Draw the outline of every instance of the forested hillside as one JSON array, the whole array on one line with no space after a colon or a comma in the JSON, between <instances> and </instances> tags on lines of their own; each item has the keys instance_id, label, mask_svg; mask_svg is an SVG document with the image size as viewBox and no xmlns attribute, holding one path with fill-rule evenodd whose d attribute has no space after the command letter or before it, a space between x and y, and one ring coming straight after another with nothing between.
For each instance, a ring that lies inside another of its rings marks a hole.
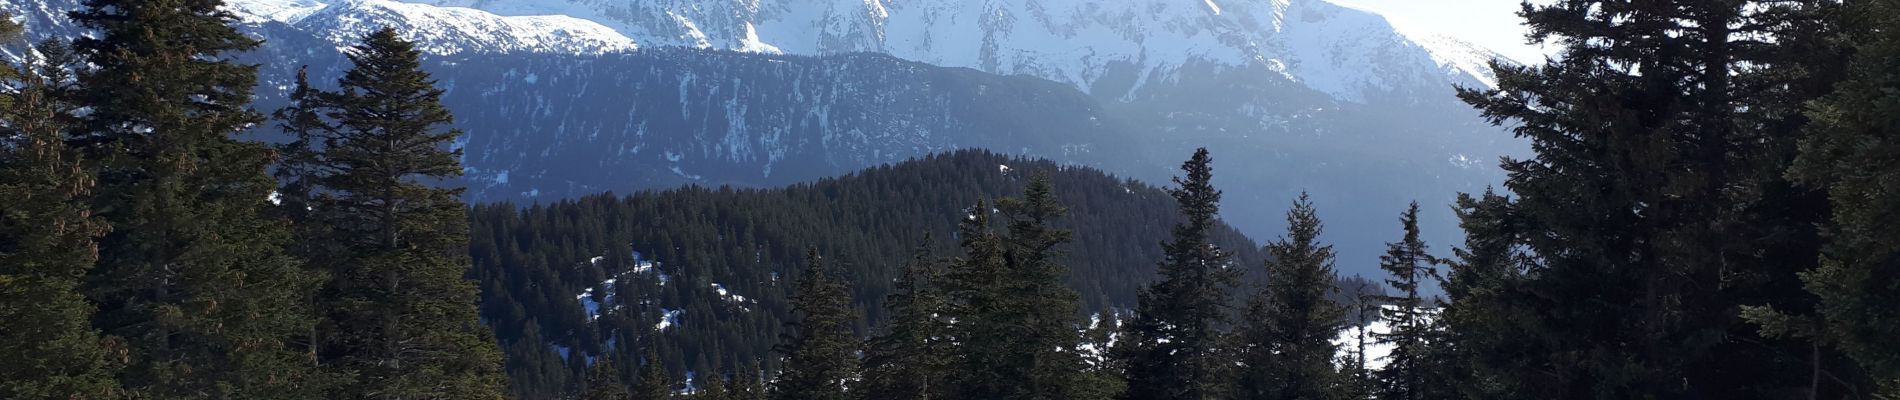
<instances>
[{"instance_id":1,"label":"forested hillside","mask_svg":"<svg viewBox=\"0 0 1900 400\"><path fill-rule=\"evenodd\" d=\"M509 371L517 393L532 398L565 390L579 375L582 357L610 353L631 361L642 349L621 344L654 339L673 376L759 362L776 369L769 352L780 333L795 272L810 245L842 268L861 318L855 325L860 334L888 319L882 304L916 247L925 246L941 256L957 256L957 223L969 216L973 204L1020 191L1034 174L1050 174L1056 199L1071 209L1056 225L1076 232L1065 261L1071 271L1064 281L1079 292L1085 311L1126 310L1134 305L1136 289L1152 279L1169 226L1181 219L1170 196L1154 186L1111 176L1096 170L973 150L942 154L810 183L775 189L685 188L628 195L605 194L545 205L490 204L477 207L473 215L474 273L484 288L483 315L493 325L509 354ZM1234 252L1237 265L1258 267L1264 260L1258 244L1223 225L1215 233L1216 244Z\"/></svg>"},{"instance_id":2,"label":"forested hillside","mask_svg":"<svg viewBox=\"0 0 1900 400\"><path fill-rule=\"evenodd\" d=\"M232 57L259 46L216 1L89 0L66 15L89 35L25 45L12 18L0 14L0 36L21 59L0 72L0 399L340 399L1004 400L1897 399L1900 391L1900 173L1900 1L1571 1L1523 7L1530 35L1562 50L1541 66L1494 64L1496 87L1459 89L1459 99L1534 146L1534 155L1502 159L1503 188L1455 195L1462 242L1431 241L1429 201L1391 209L1327 209L1304 193L1270 201L1226 198L1218 174L1264 172L1215 161L1256 155L1247 149L1199 147L1157 187L1074 166L972 150L941 154L777 189L682 188L536 204L466 204L464 134L416 45L387 27L350 39L346 70L333 80L298 71L283 105L267 116L256 109L258 69ZM1387 221L1378 264L1383 284L1339 277L1354 249L1335 246L1324 219L1334 214ZM1237 233L1234 208L1284 212L1284 230L1262 245ZM289 140L268 144L243 135L273 129Z\"/></svg>"}]
</instances>

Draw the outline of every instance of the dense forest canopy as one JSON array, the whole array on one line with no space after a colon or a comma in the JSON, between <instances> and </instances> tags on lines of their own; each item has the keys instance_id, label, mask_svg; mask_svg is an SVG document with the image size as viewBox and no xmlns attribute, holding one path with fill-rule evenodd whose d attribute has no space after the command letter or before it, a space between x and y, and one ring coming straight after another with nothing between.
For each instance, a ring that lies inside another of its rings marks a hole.
<instances>
[{"instance_id":1,"label":"dense forest canopy","mask_svg":"<svg viewBox=\"0 0 1900 400\"><path fill-rule=\"evenodd\" d=\"M1451 209L1465 231L1462 243L1428 243L1418 221L1431 204L1400 210L1321 210L1302 194L1287 206L1285 232L1260 245L1223 223L1219 152L1199 148L1161 188L1087 169L975 150L951 152L790 187L754 189L692 187L537 204L464 204L459 130L413 45L388 28L365 35L349 52L350 69L333 83L298 78L289 103L267 116L250 108L257 67L230 58L259 44L230 27L234 16L211 1L91 0L69 17L91 35L32 44L26 58L0 70L0 399L947 399L1518 399L1703 398L1893 399L1900 395L1900 194L1900 148L1900 1L1576 1L1525 5L1521 14L1535 38L1562 50L1543 65L1493 64L1498 87L1460 90L1459 98L1534 145L1534 156L1501 160L1506 186L1461 196ZM1322 218L1331 212L1392 214L1391 240L1380 260L1383 284L1342 276ZM238 135L267 125L291 139L271 146ZM19 27L0 17L0 36L16 47ZM1442 284L1442 299L1420 290Z\"/></svg>"}]
</instances>

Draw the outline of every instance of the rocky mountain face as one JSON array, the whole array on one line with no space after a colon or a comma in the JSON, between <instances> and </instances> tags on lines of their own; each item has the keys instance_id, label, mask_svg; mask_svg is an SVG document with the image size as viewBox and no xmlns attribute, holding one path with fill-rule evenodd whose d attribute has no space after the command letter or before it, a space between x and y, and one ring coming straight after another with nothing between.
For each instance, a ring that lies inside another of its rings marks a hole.
<instances>
[{"instance_id":1,"label":"rocky mountain face","mask_svg":"<svg viewBox=\"0 0 1900 400\"><path fill-rule=\"evenodd\" d=\"M1281 228L1280 214L1300 190L1313 192L1349 272L1372 272L1381 243L1397 236L1394 217L1408 200L1428 204L1427 231L1442 250L1456 237L1451 215L1442 208L1458 191L1475 191L1500 181L1496 157L1524 153L1524 145L1485 123L1450 95L1455 85L1482 87L1491 79L1482 64L1496 55L1454 40L1398 30L1378 15L1317 0L447 0L232 0L227 4L245 30L266 40L266 47L242 58L263 65L259 108L274 107L298 65L309 65L323 83L345 68L341 53L360 33L394 25L432 55L426 64L449 92L446 101L469 134L464 145L472 200L548 201L610 190L624 192L685 184L767 186L800 182L951 149L977 147L1086 165L1151 182L1164 182L1194 146L1214 149L1218 183L1227 193L1226 218L1255 238L1272 238ZM59 15L78 6L75 0L25 0L3 4L41 37L79 34Z\"/></svg>"}]
</instances>

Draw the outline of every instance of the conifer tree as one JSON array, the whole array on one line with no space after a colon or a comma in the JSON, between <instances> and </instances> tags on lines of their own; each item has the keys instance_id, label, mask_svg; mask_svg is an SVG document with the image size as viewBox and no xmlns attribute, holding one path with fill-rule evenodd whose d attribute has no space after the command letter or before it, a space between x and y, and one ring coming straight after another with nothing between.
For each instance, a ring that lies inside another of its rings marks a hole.
<instances>
[{"instance_id":1,"label":"conifer tree","mask_svg":"<svg viewBox=\"0 0 1900 400\"><path fill-rule=\"evenodd\" d=\"M1080 343L1077 295L1061 283L1067 269L1059 262L1072 233L1052 226L1067 210L1054 199L1052 184L1046 174L1038 174L1027 184L1021 197L1004 198L995 209L1004 217L1008 236L1000 235L991 229L981 201L961 227L967 255L951 286L958 288L957 336L960 365L954 385L960 398L1013 399L1071 399L1083 395L1083 362L1075 347Z\"/></svg>"},{"instance_id":2,"label":"conifer tree","mask_svg":"<svg viewBox=\"0 0 1900 400\"><path fill-rule=\"evenodd\" d=\"M323 225L311 218L312 199L319 185L318 178L326 172L322 163L320 151L326 140L337 140L336 129L326 118L325 114L331 111L325 101L328 94L312 86L309 81L306 67L300 67L295 74L295 82L287 99L290 103L271 114L277 126L290 140L275 147L280 155L273 174L280 182L276 197L277 209L296 224L293 228L299 230L299 237L319 236L322 232L307 232ZM316 255L313 250L307 250L305 256Z\"/></svg>"},{"instance_id":3,"label":"conifer tree","mask_svg":"<svg viewBox=\"0 0 1900 400\"><path fill-rule=\"evenodd\" d=\"M235 19L218 1L88 0L69 16L93 33L74 42L82 63L79 102L91 109L69 143L80 148L98 180L91 207L112 229L99 242L99 259L89 278L87 294L99 307L94 324L106 334L124 339L128 364L118 378L131 397L178 399L215 398L310 398L318 395L310 356L299 345L314 321L307 294L317 285L282 248L289 238L281 222L261 216L274 185L266 171L270 156L267 146L233 138L263 119L247 107L256 81L255 66L240 65L230 58L259 44L230 26Z\"/></svg>"},{"instance_id":4,"label":"conifer tree","mask_svg":"<svg viewBox=\"0 0 1900 400\"><path fill-rule=\"evenodd\" d=\"M1123 331L1116 313L1103 311L1091 316L1091 324L1083 331L1080 348L1085 367L1077 398L1092 399L1114 399L1122 395L1128 388L1124 377L1125 371L1121 358L1117 357L1114 348L1123 342L1118 341L1118 334Z\"/></svg>"},{"instance_id":5,"label":"conifer tree","mask_svg":"<svg viewBox=\"0 0 1900 400\"><path fill-rule=\"evenodd\" d=\"M767 390L762 378L762 372L756 362L747 361L737 370L732 378L731 397L735 400L763 400L767 398Z\"/></svg>"},{"instance_id":6,"label":"conifer tree","mask_svg":"<svg viewBox=\"0 0 1900 400\"><path fill-rule=\"evenodd\" d=\"M584 382L580 395L580 400L630 400L632 396L624 382L620 372L614 365L609 357L600 356L588 370L588 374Z\"/></svg>"},{"instance_id":7,"label":"conifer tree","mask_svg":"<svg viewBox=\"0 0 1900 400\"><path fill-rule=\"evenodd\" d=\"M295 84L289 97L291 104L274 112L271 117L281 131L291 138L289 142L276 145L278 157L273 174L280 182L271 199L275 206L269 208L269 215L289 221L291 234L298 239L285 244L287 253L302 260L305 275L322 283L329 281L340 257L334 255L346 253L339 238L332 236L335 232L323 221L316 218L312 201L318 186L317 178L323 173L319 151L321 140L335 138L335 130L323 117L326 108L323 97L325 93L310 86L305 68L298 68ZM320 324L311 324L309 333L302 337L301 347L310 355L320 354L324 339ZM344 371L326 368L318 372L327 385L349 378ZM307 292L306 303L317 307L327 294L320 289Z\"/></svg>"},{"instance_id":8,"label":"conifer tree","mask_svg":"<svg viewBox=\"0 0 1900 400\"><path fill-rule=\"evenodd\" d=\"M704 378L700 379L703 383L698 384L698 389L692 396L693 400L733 400L731 393L728 389L728 380L723 374L717 373L709 373L704 375Z\"/></svg>"},{"instance_id":9,"label":"conifer tree","mask_svg":"<svg viewBox=\"0 0 1900 400\"><path fill-rule=\"evenodd\" d=\"M1127 327L1127 340L1134 341L1126 348L1126 380L1129 386L1122 398L1133 400L1201 399L1222 397L1232 362L1222 351L1223 327L1229 320L1230 292L1238 282L1240 270L1231 265L1230 254L1211 242L1210 231L1216 224L1221 193L1211 186L1211 158L1205 148L1198 150L1182 167L1185 176L1173 179L1177 187L1168 190L1176 199L1185 220L1173 228L1173 239L1162 244L1166 258L1159 263L1160 281L1141 291L1133 320Z\"/></svg>"},{"instance_id":10,"label":"conifer tree","mask_svg":"<svg viewBox=\"0 0 1900 400\"><path fill-rule=\"evenodd\" d=\"M1347 328L1353 330L1352 341L1347 344L1353 346L1337 362L1342 365L1339 369L1337 399L1346 400L1360 400L1371 399L1377 387L1368 364L1369 358L1367 350L1371 342L1370 325L1383 309L1377 295L1363 293L1354 298L1354 302L1343 307L1355 327Z\"/></svg>"},{"instance_id":11,"label":"conifer tree","mask_svg":"<svg viewBox=\"0 0 1900 400\"><path fill-rule=\"evenodd\" d=\"M1387 284L1398 291L1398 295L1386 296L1381 299L1385 305L1379 316L1390 328L1389 332L1373 335L1379 343L1393 346L1385 367L1375 373L1378 383L1378 399L1421 400L1428 373L1425 359L1427 340L1431 333L1431 306L1419 295L1420 285L1425 278L1435 274L1433 257L1429 255L1427 246L1420 237L1418 226L1418 205L1414 201L1401 216L1403 236L1400 242L1388 243L1388 252L1380 257L1380 268L1389 274Z\"/></svg>"},{"instance_id":12,"label":"conifer tree","mask_svg":"<svg viewBox=\"0 0 1900 400\"><path fill-rule=\"evenodd\" d=\"M1535 157L1505 160L1506 187L1518 196L1511 211L1536 262L1520 287L1532 295L1521 309L1524 331L1503 346L1519 353L1531 369L1489 368L1507 372L1517 394L1533 398L1782 398L1806 395L1820 385L1840 386L1812 378L1832 357L1812 357L1816 347L1795 340L1769 340L1738 314L1742 306L1765 304L1810 308L1794 276L1813 267L1821 242L1811 232L1828 205L1788 184L1784 172L1794 152L1794 134L1803 124L1798 107L1832 82L1822 72L1829 55L1792 53L1812 27L1799 10L1835 2L1674 1L1669 3L1572 1L1527 6L1522 13L1533 40L1556 42L1563 54L1540 66L1497 66L1497 90L1461 90L1461 96L1497 124L1509 121L1515 134L1530 141Z\"/></svg>"},{"instance_id":13,"label":"conifer tree","mask_svg":"<svg viewBox=\"0 0 1900 400\"><path fill-rule=\"evenodd\" d=\"M1820 298L1823 317L1819 324L1765 326L1786 335L1805 328L1839 347L1867 370L1883 395L1900 399L1900 299L1900 234L1900 218L1893 211L1900 208L1900 166L1892 161L1892 154L1900 154L1900 99L1900 36L1900 4L1893 1L1850 2L1844 38L1853 53L1846 78L1833 93L1815 103L1812 115L1817 122L1801 145L1801 154L1791 174L1804 185L1824 188L1833 204L1828 247L1817 269L1803 274L1807 289Z\"/></svg>"},{"instance_id":14,"label":"conifer tree","mask_svg":"<svg viewBox=\"0 0 1900 400\"><path fill-rule=\"evenodd\" d=\"M1002 238L991 226L992 209L986 201L980 200L966 210L966 218L959 222L957 236L964 255L953 262L944 286L950 311L949 318L959 322L951 325L951 333L954 343L951 378L952 398L980 398L996 396L1019 388L1002 367L1012 355L996 353L1015 339L1000 321L1012 302L1003 288L1009 273L1005 261L1007 250Z\"/></svg>"},{"instance_id":15,"label":"conifer tree","mask_svg":"<svg viewBox=\"0 0 1900 400\"><path fill-rule=\"evenodd\" d=\"M667 374L666 370L658 353L658 345L653 340L649 339L642 356L643 364L638 379L632 389L633 398L639 400L658 400L670 398L674 395L673 381Z\"/></svg>"},{"instance_id":16,"label":"conifer tree","mask_svg":"<svg viewBox=\"0 0 1900 400\"><path fill-rule=\"evenodd\" d=\"M1529 293L1520 291L1528 261L1521 246L1515 219L1511 214L1511 199L1488 190L1480 195L1460 194L1456 209L1466 239L1463 248L1453 248L1454 258L1447 261L1449 268L1443 287L1448 301L1435 324L1443 333L1442 337L1449 360L1436 375L1462 398L1517 399L1521 391L1507 377L1511 372L1532 368L1507 345L1529 330L1520 318L1522 302L1534 297Z\"/></svg>"},{"instance_id":17,"label":"conifer tree","mask_svg":"<svg viewBox=\"0 0 1900 400\"><path fill-rule=\"evenodd\" d=\"M94 239L104 234L109 227L93 216L86 200L93 188L93 180L63 142L74 106L60 96L67 81L60 73L64 67L63 47L51 41L37 49L44 57L17 68L0 63L0 85L11 90L0 95L0 205L0 273L0 343L0 399L108 399L117 397L115 343L105 340L89 322L94 310L80 291L83 278L96 259ZM17 41L20 28L4 13L0 13L0 41Z\"/></svg>"},{"instance_id":18,"label":"conifer tree","mask_svg":"<svg viewBox=\"0 0 1900 400\"><path fill-rule=\"evenodd\" d=\"M891 316L887 332L868 343L864 365L864 388L860 393L862 399L945 399L950 390L948 369L954 349L950 340L950 326L945 318L949 312L940 286L942 277L941 263L931 258L927 243L919 245L885 304Z\"/></svg>"},{"instance_id":19,"label":"conifer tree","mask_svg":"<svg viewBox=\"0 0 1900 400\"><path fill-rule=\"evenodd\" d=\"M489 332L477 319L478 288L464 278L469 263L467 211L459 196L464 189L437 187L442 182L460 176L459 149L448 148L462 133L448 127L454 118L439 102L443 92L420 68L419 51L389 28L367 34L349 55L354 67L339 80L340 92L325 101L336 131L313 151L320 194L311 201L337 252L319 255L334 270L319 305L326 316L321 356L326 362L351 373L352 380L340 395L355 398L500 398L503 381L498 350Z\"/></svg>"},{"instance_id":20,"label":"conifer tree","mask_svg":"<svg viewBox=\"0 0 1900 400\"><path fill-rule=\"evenodd\" d=\"M1236 381L1239 397L1255 399L1333 399L1341 382L1332 363L1338 348L1331 342L1342 328L1343 309L1328 297L1335 290L1334 253L1331 246L1319 241L1323 226L1308 196L1303 193L1287 213L1288 233L1267 246L1267 285L1249 301L1247 322L1241 329L1238 359L1244 367Z\"/></svg>"},{"instance_id":21,"label":"conifer tree","mask_svg":"<svg viewBox=\"0 0 1900 400\"><path fill-rule=\"evenodd\" d=\"M785 356L785 367L771 384L771 398L782 400L844 400L852 398L849 389L858 369L856 354L860 347L852 332L852 324L856 316L845 284L833 268L819 257L815 248L807 250L807 268L799 277L797 291L790 302L797 319L788 323L789 335L781 339L778 351Z\"/></svg>"}]
</instances>

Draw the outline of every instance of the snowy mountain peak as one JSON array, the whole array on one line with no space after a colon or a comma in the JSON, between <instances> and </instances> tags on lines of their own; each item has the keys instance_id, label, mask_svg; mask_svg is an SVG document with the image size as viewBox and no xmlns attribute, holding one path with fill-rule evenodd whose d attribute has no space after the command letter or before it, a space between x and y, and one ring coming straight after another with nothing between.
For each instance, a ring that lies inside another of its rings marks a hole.
<instances>
[{"instance_id":1,"label":"snowy mountain peak","mask_svg":"<svg viewBox=\"0 0 1900 400\"><path fill-rule=\"evenodd\" d=\"M279 22L294 26L345 47L359 39L366 32L390 26L417 44L423 51L435 54L455 54L467 52L514 52L591 54L635 50L638 46L634 40L608 27L588 20L561 15L503 16L471 8L447 7L387 0L344 0L325 3L313 0L230 0L225 5L247 23Z\"/></svg>"},{"instance_id":2,"label":"snowy mountain peak","mask_svg":"<svg viewBox=\"0 0 1900 400\"><path fill-rule=\"evenodd\" d=\"M1411 82L1490 83L1482 61L1494 54L1474 47L1406 34L1376 13L1317 0L901 0L413 0L451 10L478 9L507 18L565 16L600 24L542 23L518 31L538 32L551 25L566 26L572 31L608 37L600 27L631 40L605 39L601 42L808 55L875 52L941 66L968 67L999 74L1023 74L1063 82L1088 92L1117 68L1132 69L1139 79L1162 78L1189 65L1210 65L1284 76L1343 100L1360 101ZM477 23L431 23L459 31L441 36L476 37ZM461 12L428 13L437 20L464 21L472 18ZM421 13L388 0L377 1L380 8ZM310 0L239 0L245 2Z\"/></svg>"}]
</instances>

